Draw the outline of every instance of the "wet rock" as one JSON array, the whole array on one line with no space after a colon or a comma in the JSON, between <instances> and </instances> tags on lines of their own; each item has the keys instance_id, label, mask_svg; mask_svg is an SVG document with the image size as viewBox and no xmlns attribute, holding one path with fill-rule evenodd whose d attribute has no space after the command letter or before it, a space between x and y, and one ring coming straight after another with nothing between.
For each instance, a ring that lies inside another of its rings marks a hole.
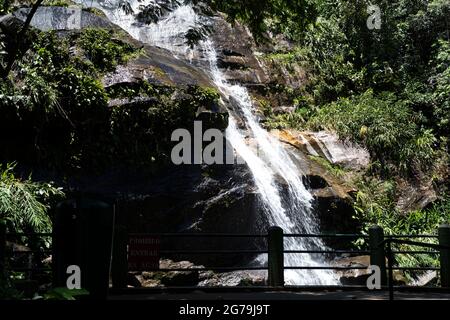
<instances>
[{"instance_id":1,"label":"wet rock","mask_svg":"<svg viewBox=\"0 0 450 320\"><path fill-rule=\"evenodd\" d=\"M359 170L367 167L370 162L370 156L367 150L350 144L350 143L341 141L335 134L323 131L317 132L302 132L294 130L273 130L273 134L279 138L283 142L291 145L305 153L312 156L319 156L329 161L330 163L340 165L345 168L355 170Z\"/></svg>"},{"instance_id":2,"label":"wet rock","mask_svg":"<svg viewBox=\"0 0 450 320\"><path fill-rule=\"evenodd\" d=\"M396 206L400 212L408 212L416 210L420 210L425 208L437 200L438 198L435 188L433 184L433 178L427 177L423 174L419 173L417 177L413 180L409 180L398 178L396 182L397 182L398 198Z\"/></svg>"},{"instance_id":3,"label":"wet rock","mask_svg":"<svg viewBox=\"0 0 450 320\"><path fill-rule=\"evenodd\" d=\"M138 275L132 273L128 273L127 276L127 285L132 287L136 287L137 288L142 287L142 285Z\"/></svg>"},{"instance_id":4,"label":"wet rock","mask_svg":"<svg viewBox=\"0 0 450 320\"><path fill-rule=\"evenodd\" d=\"M266 75L260 63L254 53L255 47L255 43L253 38L247 28L238 23L231 25L221 16L215 16L213 24L213 28L214 32L212 38L217 46L218 60L218 65L225 73L226 78L232 82L238 82L242 84L255 84L268 83L269 79Z\"/></svg>"},{"instance_id":5,"label":"wet rock","mask_svg":"<svg viewBox=\"0 0 450 320\"><path fill-rule=\"evenodd\" d=\"M332 265L339 267L361 267L365 269L359 269L340 271L342 270L337 271L337 274L340 279L341 284L346 285L366 285L368 277L371 275L370 271L368 268L370 265L370 256L358 256L356 257L342 258L332 262Z\"/></svg>"},{"instance_id":6,"label":"wet rock","mask_svg":"<svg viewBox=\"0 0 450 320\"><path fill-rule=\"evenodd\" d=\"M366 255L367 256L358 256L337 259L331 264L340 267L360 267L365 269L341 270L337 271L338 276L342 285L355 285L366 286L368 279L372 273L369 269L370 263L370 256ZM408 281L401 270L394 270L393 274L394 278L394 285L407 285ZM387 258L386 263L387 265Z\"/></svg>"},{"instance_id":7,"label":"wet rock","mask_svg":"<svg viewBox=\"0 0 450 320\"><path fill-rule=\"evenodd\" d=\"M235 272L220 273L216 273L200 282L199 285L200 286L208 287L213 286L262 286L266 285L267 272L262 271L233 271Z\"/></svg>"},{"instance_id":8,"label":"wet rock","mask_svg":"<svg viewBox=\"0 0 450 320\"><path fill-rule=\"evenodd\" d=\"M291 106L278 106L273 108L273 112L275 115L280 114L290 114L294 113L296 108Z\"/></svg>"},{"instance_id":9,"label":"wet rock","mask_svg":"<svg viewBox=\"0 0 450 320\"><path fill-rule=\"evenodd\" d=\"M280 138L281 141L285 142L285 146L291 153L295 155L292 159L298 170L304 176L303 180L306 186L310 189L313 196L314 196L313 207L319 221L320 230L325 233L347 233L356 232L359 227L357 221L353 219L354 210L352 205L353 201L352 195L356 192L351 183L351 171L348 176L338 177L332 174L327 167L314 159L308 151L304 144L295 139L287 140L283 137L281 138L276 131L275 136ZM326 245L333 247L341 247L343 243L331 238L327 238Z\"/></svg>"},{"instance_id":10,"label":"wet rock","mask_svg":"<svg viewBox=\"0 0 450 320\"><path fill-rule=\"evenodd\" d=\"M316 190L317 189L323 189L329 187L329 185L327 181L322 177L319 175L308 175L303 177L303 183L310 189Z\"/></svg>"},{"instance_id":11,"label":"wet rock","mask_svg":"<svg viewBox=\"0 0 450 320\"><path fill-rule=\"evenodd\" d=\"M140 285L144 287L169 286L194 286L198 284L199 280L199 271L195 271L196 268L200 268L203 266L196 266L192 263L188 261L182 261L176 262L168 259L160 260L160 269L187 269L188 271L149 272L142 272L138 279L140 280ZM188 269L193 269L191 271Z\"/></svg>"},{"instance_id":12,"label":"wet rock","mask_svg":"<svg viewBox=\"0 0 450 320\"><path fill-rule=\"evenodd\" d=\"M78 7L41 6L37 10L30 24L33 27L43 31L58 30L77 30L90 27L107 28L112 28L113 24L106 19L90 12L86 10L82 10ZM14 16L22 21L26 20L27 16L31 9L29 8L21 8L14 12Z\"/></svg>"},{"instance_id":13,"label":"wet rock","mask_svg":"<svg viewBox=\"0 0 450 320\"><path fill-rule=\"evenodd\" d=\"M204 72L182 60L174 58L172 54L167 50L143 44L130 38L124 37L126 41L133 44L137 47L142 49L142 53L136 58L129 60L125 66L120 66L113 72L106 74L102 81L106 87L119 84L128 83L135 83L142 80L145 80L153 84L175 86L180 86L197 85L202 86L215 87Z\"/></svg>"},{"instance_id":14,"label":"wet rock","mask_svg":"<svg viewBox=\"0 0 450 320\"><path fill-rule=\"evenodd\" d=\"M113 30L120 36L121 40L131 44L138 48L142 48L141 54L137 57L128 61L126 65L120 66L113 72L106 74L102 80L103 84L107 87L117 84L128 83L134 83L141 80L145 80L155 84L166 85L180 86L196 85L214 87L209 78L203 71L180 59L176 59L168 50L144 44L134 39L119 27L110 22L107 18L97 15L84 9L67 7L47 6L38 8L30 26L43 31L56 30L62 35L68 34L68 32L78 32L86 28L105 28ZM15 24L25 20L30 8L22 8L13 13L13 17L19 20L14 20L10 17L3 20L8 21L8 25L14 22L13 27L17 30Z\"/></svg>"},{"instance_id":15,"label":"wet rock","mask_svg":"<svg viewBox=\"0 0 450 320\"><path fill-rule=\"evenodd\" d=\"M12 14L8 14L0 17L0 33L6 36L3 39L5 46L6 52L11 52L12 49L16 47L16 46L19 41L18 36L19 32L17 31L22 29L24 22L17 18ZM34 31L31 27L28 31L25 39L19 39L25 52L32 42L34 35Z\"/></svg>"}]
</instances>

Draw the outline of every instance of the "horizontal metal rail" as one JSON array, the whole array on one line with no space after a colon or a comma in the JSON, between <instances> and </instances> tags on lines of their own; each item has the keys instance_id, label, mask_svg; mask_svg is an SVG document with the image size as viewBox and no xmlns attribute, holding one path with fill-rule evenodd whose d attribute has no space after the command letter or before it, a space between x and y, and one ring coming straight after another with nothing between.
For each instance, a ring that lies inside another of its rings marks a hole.
<instances>
[{"instance_id":1,"label":"horizontal metal rail","mask_svg":"<svg viewBox=\"0 0 450 320\"><path fill-rule=\"evenodd\" d=\"M53 270L50 267L46 268L24 268L17 268L13 267L9 269L16 272L44 272L42 271L49 272Z\"/></svg>"},{"instance_id":2,"label":"horizontal metal rail","mask_svg":"<svg viewBox=\"0 0 450 320\"><path fill-rule=\"evenodd\" d=\"M17 255L24 254L22 255L31 254L41 253L45 254L52 253L52 250L36 250L24 251L20 251L10 250L11 253L15 255Z\"/></svg>"},{"instance_id":3,"label":"horizontal metal rail","mask_svg":"<svg viewBox=\"0 0 450 320\"><path fill-rule=\"evenodd\" d=\"M392 253L395 254L428 254L430 255L441 254L437 251L419 251L421 250L416 251L412 250L413 251L397 251L393 250Z\"/></svg>"},{"instance_id":4,"label":"horizontal metal rail","mask_svg":"<svg viewBox=\"0 0 450 320\"><path fill-rule=\"evenodd\" d=\"M407 238L438 238L438 236L436 235L425 234L423 235L385 235L386 238L396 239Z\"/></svg>"},{"instance_id":5,"label":"horizontal metal rail","mask_svg":"<svg viewBox=\"0 0 450 320\"><path fill-rule=\"evenodd\" d=\"M393 239L388 239L390 238L383 240L379 245L379 246L389 243L406 244L414 246L426 247L434 249L450 249L450 246L446 246L437 244L425 243L414 241L405 240Z\"/></svg>"},{"instance_id":6,"label":"horizontal metal rail","mask_svg":"<svg viewBox=\"0 0 450 320\"><path fill-rule=\"evenodd\" d=\"M180 254L178 255L193 254L198 254L200 255L205 254L209 254L213 255L218 254L267 254L269 250L211 250L161 250L160 253L162 255L173 255Z\"/></svg>"},{"instance_id":7,"label":"horizontal metal rail","mask_svg":"<svg viewBox=\"0 0 450 320\"><path fill-rule=\"evenodd\" d=\"M9 232L5 234L7 235L5 236L18 237L22 236L33 237L31 236L38 237L50 237L54 235L51 233L21 233Z\"/></svg>"},{"instance_id":8,"label":"horizontal metal rail","mask_svg":"<svg viewBox=\"0 0 450 320\"><path fill-rule=\"evenodd\" d=\"M244 234L222 233L130 233L129 236L146 236L165 237L188 238L192 237L195 238L200 238L204 237L206 238L210 237L212 238L216 237L221 238L267 238L267 234Z\"/></svg>"},{"instance_id":9,"label":"horizontal metal rail","mask_svg":"<svg viewBox=\"0 0 450 320\"><path fill-rule=\"evenodd\" d=\"M396 270L411 271L439 271L440 269L441 268L433 267L392 267L392 270Z\"/></svg>"},{"instance_id":10,"label":"horizontal metal rail","mask_svg":"<svg viewBox=\"0 0 450 320\"><path fill-rule=\"evenodd\" d=\"M286 254L369 254L370 252L371 251L363 250L284 250L283 252Z\"/></svg>"},{"instance_id":11,"label":"horizontal metal rail","mask_svg":"<svg viewBox=\"0 0 450 320\"><path fill-rule=\"evenodd\" d=\"M267 271L269 267L201 267L197 268L169 268L151 269L147 271L152 272L171 272L175 271L179 272L208 271L218 270L229 271L237 271L256 270L260 270ZM367 267L359 267L353 266L355 267L329 266L285 266L284 269L289 270L349 270L367 270Z\"/></svg>"},{"instance_id":12,"label":"horizontal metal rail","mask_svg":"<svg viewBox=\"0 0 450 320\"><path fill-rule=\"evenodd\" d=\"M162 255L173 255L178 254L182 255L189 254L212 254L210 255L219 254L268 254L268 250L161 250L160 253ZM284 254L369 254L371 251L361 250L283 250Z\"/></svg>"},{"instance_id":13,"label":"horizontal metal rail","mask_svg":"<svg viewBox=\"0 0 450 320\"><path fill-rule=\"evenodd\" d=\"M288 237L305 238L368 238L368 235L360 234L304 234L300 233L298 234L283 234L284 237Z\"/></svg>"},{"instance_id":14,"label":"horizontal metal rail","mask_svg":"<svg viewBox=\"0 0 450 320\"><path fill-rule=\"evenodd\" d=\"M253 271L262 270L267 270L267 267L205 267L199 268L201 267L197 268L167 268L153 269L149 269L148 272L171 272L175 271L180 272L186 272L201 271L201 272L217 270L218 271L240 271L255 270ZM132 271L134 270L129 270Z\"/></svg>"}]
</instances>

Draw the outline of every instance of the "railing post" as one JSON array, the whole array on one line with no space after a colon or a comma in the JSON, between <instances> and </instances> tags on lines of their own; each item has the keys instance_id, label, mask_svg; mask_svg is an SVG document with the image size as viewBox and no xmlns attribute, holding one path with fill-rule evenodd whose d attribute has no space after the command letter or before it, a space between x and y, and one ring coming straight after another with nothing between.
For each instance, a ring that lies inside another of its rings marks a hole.
<instances>
[{"instance_id":1,"label":"railing post","mask_svg":"<svg viewBox=\"0 0 450 320\"><path fill-rule=\"evenodd\" d=\"M283 233L283 229L279 227L270 227L268 233L268 278L269 286L278 287L284 286L284 256Z\"/></svg>"},{"instance_id":2,"label":"railing post","mask_svg":"<svg viewBox=\"0 0 450 320\"><path fill-rule=\"evenodd\" d=\"M450 288L450 249L446 248L440 248L440 268L441 286L446 288ZM446 246L450 246L450 225L445 224L440 226L439 225L438 233L439 245Z\"/></svg>"},{"instance_id":3,"label":"railing post","mask_svg":"<svg viewBox=\"0 0 450 320\"><path fill-rule=\"evenodd\" d=\"M393 260L392 245L391 241L388 241L387 245L388 265L388 271L389 275L388 279L389 295L389 300L394 300L394 285L393 266Z\"/></svg>"},{"instance_id":4,"label":"railing post","mask_svg":"<svg viewBox=\"0 0 450 320\"><path fill-rule=\"evenodd\" d=\"M5 264L6 266L6 222L4 221L0 221L0 280L1 280L5 277L6 269Z\"/></svg>"},{"instance_id":5,"label":"railing post","mask_svg":"<svg viewBox=\"0 0 450 320\"><path fill-rule=\"evenodd\" d=\"M114 230L113 248L112 263L111 273L112 281L113 288L118 289L122 289L127 287L128 264L127 257L127 250L128 236L126 228L123 226L116 226Z\"/></svg>"},{"instance_id":6,"label":"railing post","mask_svg":"<svg viewBox=\"0 0 450 320\"><path fill-rule=\"evenodd\" d=\"M384 244L380 245L384 240L384 234L383 229L379 226L375 225L369 228L369 237L370 259L370 264L375 265L379 267L381 272L381 285L387 285L386 267L385 252L385 248Z\"/></svg>"}]
</instances>

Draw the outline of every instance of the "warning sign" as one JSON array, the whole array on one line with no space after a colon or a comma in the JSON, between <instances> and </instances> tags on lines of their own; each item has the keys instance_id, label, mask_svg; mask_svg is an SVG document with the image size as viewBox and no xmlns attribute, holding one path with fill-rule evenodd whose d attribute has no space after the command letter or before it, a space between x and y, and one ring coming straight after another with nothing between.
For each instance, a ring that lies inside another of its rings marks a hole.
<instances>
[{"instance_id":1,"label":"warning sign","mask_svg":"<svg viewBox=\"0 0 450 320\"><path fill-rule=\"evenodd\" d=\"M155 270L159 269L160 251L160 239L159 237L144 235L130 235L128 243L128 271L146 271Z\"/></svg>"}]
</instances>

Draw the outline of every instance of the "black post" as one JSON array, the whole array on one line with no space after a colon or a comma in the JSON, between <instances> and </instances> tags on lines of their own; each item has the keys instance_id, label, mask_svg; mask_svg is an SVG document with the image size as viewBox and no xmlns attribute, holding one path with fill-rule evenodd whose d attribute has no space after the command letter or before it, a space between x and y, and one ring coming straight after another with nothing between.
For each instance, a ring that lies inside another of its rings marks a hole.
<instances>
[{"instance_id":1,"label":"black post","mask_svg":"<svg viewBox=\"0 0 450 320\"><path fill-rule=\"evenodd\" d=\"M384 241L384 234L383 229L379 226L375 225L369 228L369 237L370 259L370 264L375 266L375 265L379 267L381 272L381 285L385 286L387 284L386 269L386 265L384 245L382 242Z\"/></svg>"},{"instance_id":2,"label":"black post","mask_svg":"<svg viewBox=\"0 0 450 320\"><path fill-rule=\"evenodd\" d=\"M283 233L283 229L279 227L271 227L268 232L268 278L269 286L276 287L280 287L284 286L284 256Z\"/></svg>"},{"instance_id":3,"label":"black post","mask_svg":"<svg viewBox=\"0 0 450 320\"><path fill-rule=\"evenodd\" d=\"M440 248L440 266L441 286L445 288L450 288L450 249L446 248ZM445 224L440 226L439 225L438 233L439 245L446 246L450 246L450 225Z\"/></svg>"},{"instance_id":4,"label":"black post","mask_svg":"<svg viewBox=\"0 0 450 320\"><path fill-rule=\"evenodd\" d=\"M81 272L81 287L89 292L89 298L98 300L107 299L111 269L112 245L112 240L114 220L114 207L107 203L86 196L65 201L58 205L54 228L53 250L54 248L54 268L55 272L54 281L54 287L66 287L68 267L74 265L79 267Z\"/></svg>"},{"instance_id":5,"label":"black post","mask_svg":"<svg viewBox=\"0 0 450 320\"><path fill-rule=\"evenodd\" d=\"M389 277L388 281L389 291L389 300L394 300L394 287L393 268L393 260L392 245L391 241L388 241L388 247L387 251L388 257L388 263Z\"/></svg>"},{"instance_id":6,"label":"black post","mask_svg":"<svg viewBox=\"0 0 450 320\"><path fill-rule=\"evenodd\" d=\"M128 263L127 258L127 250L128 236L126 228L123 226L116 226L114 231L113 248L112 266L111 272L112 282L113 288L118 289L126 288L127 286Z\"/></svg>"},{"instance_id":7,"label":"black post","mask_svg":"<svg viewBox=\"0 0 450 320\"><path fill-rule=\"evenodd\" d=\"M6 262L6 222L4 221L0 221L0 280L1 280L5 277L6 271L6 266L5 268Z\"/></svg>"}]
</instances>

